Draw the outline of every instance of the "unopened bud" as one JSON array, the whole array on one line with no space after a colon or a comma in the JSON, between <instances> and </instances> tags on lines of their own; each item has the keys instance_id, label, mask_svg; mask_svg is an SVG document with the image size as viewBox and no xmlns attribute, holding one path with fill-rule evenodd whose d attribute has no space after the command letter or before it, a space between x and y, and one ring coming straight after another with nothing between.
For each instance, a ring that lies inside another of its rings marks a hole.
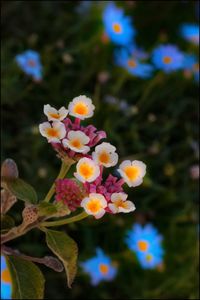
<instances>
[{"instance_id":1,"label":"unopened bud","mask_svg":"<svg viewBox=\"0 0 200 300\"><path fill-rule=\"evenodd\" d=\"M4 177L12 179L17 178L19 175L17 166L15 162L13 162L15 161L11 159L7 159L2 163L1 170L1 176Z\"/></svg>"}]
</instances>

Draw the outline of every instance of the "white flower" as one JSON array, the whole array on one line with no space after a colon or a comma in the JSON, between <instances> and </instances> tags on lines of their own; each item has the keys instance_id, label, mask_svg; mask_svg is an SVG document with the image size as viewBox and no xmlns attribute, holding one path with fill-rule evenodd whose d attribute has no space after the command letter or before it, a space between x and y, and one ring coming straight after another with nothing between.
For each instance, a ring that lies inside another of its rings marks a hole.
<instances>
[{"instance_id":1,"label":"white flower","mask_svg":"<svg viewBox=\"0 0 200 300\"><path fill-rule=\"evenodd\" d=\"M105 209L107 206L107 202L104 196L100 194L96 193L90 193L88 197L84 198L81 203L81 205L85 210L87 214L92 215L97 219L101 218L105 213Z\"/></svg>"},{"instance_id":2,"label":"white flower","mask_svg":"<svg viewBox=\"0 0 200 300\"><path fill-rule=\"evenodd\" d=\"M135 205L130 201L126 200L128 195L124 193L113 193L111 196L111 201L113 202L108 205L110 209L113 213L121 213L119 212L127 213L135 210Z\"/></svg>"},{"instance_id":3,"label":"white flower","mask_svg":"<svg viewBox=\"0 0 200 300\"><path fill-rule=\"evenodd\" d=\"M79 95L81 96L76 97L69 103L69 107L68 107L70 115L78 118L82 120L83 120L86 118L92 117L94 113L95 106L92 104L92 100L84 95Z\"/></svg>"},{"instance_id":4,"label":"white flower","mask_svg":"<svg viewBox=\"0 0 200 300\"><path fill-rule=\"evenodd\" d=\"M118 160L118 155L119 154L115 153L116 149L116 147L115 147L109 143L103 142L103 143L95 147L95 152L92 153L93 160L97 162L97 163L106 167L111 167L117 164Z\"/></svg>"},{"instance_id":5,"label":"white flower","mask_svg":"<svg viewBox=\"0 0 200 300\"><path fill-rule=\"evenodd\" d=\"M68 148L76 152L81 153L87 153L90 149L90 147L86 146L85 145L89 143L90 139L84 132L80 131L73 131L73 130L68 132L67 139L63 139L62 143L65 148Z\"/></svg>"},{"instance_id":6,"label":"white flower","mask_svg":"<svg viewBox=\"0 0 200 300\"><path fill-rule=\"evenodd\" d=\"M126 160L120 164L118 171L129 187L134 187L140 185L143 181L143 177L145 176L146 172L146 166L143 162L136 160L135 160L131 162L130 160Z\"/></svg>"},{"instance_id":7,"label":"white flower","mask_svg":"<svg viewBox=\"0 0 200 300\"><path fill-rule=\"evenodd\" d=\"M44 105L44 114L48 117L48 121L61 121L66 118L67 114L68 116L68 110L64 107L62 107L58 110L57 110L48 104L46 105Z\"/></svg>"},{"instance_id":8,"label":"white flower","mask_svg":"<svg viewBox=\"0 0 200 300\"><path fill-rule=\"evenodd\" d=\"M96 179L100 174L100 169L98 165L91 159L87 158L81 158L77 164L76 169L76 173L74 173L74 176L80 181L84 183L87 182L92 182L96 180Z\"/></svg>"},{"instance_id":9,"label":"white flower","mask_svg":"<svg viewBox=\"0 0 200 300\"><path fill-rule=\"evenodd\" d=\"M66 131L65 126L62 122L58 121L54 121L51 125L49 122L45 122L39 125L39 130L42 136L46 137L49 143L60 143L60 140L64 138L66 134Z\"/></svg>"}]
</instances>

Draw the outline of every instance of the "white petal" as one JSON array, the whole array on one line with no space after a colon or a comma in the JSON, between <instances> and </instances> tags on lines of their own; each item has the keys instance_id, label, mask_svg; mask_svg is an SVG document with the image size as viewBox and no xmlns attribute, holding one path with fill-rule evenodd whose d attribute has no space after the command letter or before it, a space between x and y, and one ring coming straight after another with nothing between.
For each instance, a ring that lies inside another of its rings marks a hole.
<instances>
[{"instance_id":1,"label":"white petal","mask_svg":"<svg viewBox=\"0 0 200 300\"><path fill-rule=\"evenodd\" d=\"M141 161L135 160L132 162L132 166L135 166L139 168L140 170L140 177L144 177L146 173L146 165Z\"/></svg>"},{"instance_id":2,"label":"white petal","mask_svg":"<svg viewBox=\"0 0 200 300\"><path fill-rule=\"evenodd\" d=\"M119 211L118 209L119 212L128 213L135 210L136 208L134 204L130 201L126 201L125 203L126 205L125 209L124 207L119 207Z\"/></svg>"},{"instance_id":3,"label":"white petal","mask_svg":"<svg viewBox=\"0 0 200 300\"><path fill-rule=\"evenodd\" d=\"M49 122L45 122L39 125L39 130L42 136L47 137L46 130L47 128L51 128L51 124Z\"/></svg>"},{"instance_id":4,"label":"white petal","mask_svg":"<svg viewBox=\"0 0 200 300\"><path fill-rule=\"evenodd\" d=\"M122 171L125 167L130 166L131 166L131 161L130 160L126 160L124 161L120 164L119 169L122 169Z\"/></svg>"},{"instance_id":5,"label":"white petal","mask_svg":"<svg viewBox=\"0 0 200 300\"><path fill-rule=\"evenodd\" d=\"M118 208L115 204L109 203L111 204L108 204L109 209L114 213L117 213L118 212Z\"/></svg>"},{"instance_id":6,"label":"white petal","mask_svg":"<svg viewBox=\"0 0 200 300\"><path fill-rule=\"evenodd\" d=\"M105 214L105 210L102 208L98 213L94 215L96 219L99 219L100 218Z\"/></svg>"},{"instance_id":7,"label":"white petal","mask_svg":"<svg viewBox=\"0 0 200 300\"><path fill-rule=\"evenodd\" d=\"M95 152L98 152L96 153L100 152L105 151L109 153L112 153L116 151L116 147L110 144L111 143L104 142L99 145L95 147Z\"/></svg>"},{"instance_id":8,"label":"white petal","mask_svg":"<svg viewBox=\"0 0 200 300\"><path fill-rule=\"evenodd\" d=\"M113 193L111 196L111 200L113 203L120 200L122 201L126 201L126 200L128 196L127 194L123 193L119 192L121 193Z\"/></svg>"},{"instance_id":9,"label":"white petal","mask_svg":"<svg viewBox=\"0 0 200 300\"><path fill-rule=\"evenodd\" d=\"M68 111L64 106L60 108L58 112L59 112L60 117L60 121L62 121L65 117L66 119L67 114L68 116Z\"/></svg>"}]
</instances>

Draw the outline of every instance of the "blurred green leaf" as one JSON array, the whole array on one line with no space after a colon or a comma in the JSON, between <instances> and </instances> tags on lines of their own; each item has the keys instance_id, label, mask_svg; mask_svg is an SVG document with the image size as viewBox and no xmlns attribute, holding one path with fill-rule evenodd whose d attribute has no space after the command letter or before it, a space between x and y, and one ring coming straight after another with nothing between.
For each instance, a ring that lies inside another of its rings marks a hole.
<instances>
[{"instance_id":1,"label":"blurred green leaf","mask_svg":"<svg viewBox=\"0 0 200 300\"><path fill-rule=\"evenodd\" d=\"M46 239L48 247L51 249L54 254L58 256L61 261L63 262L67 276L68 287L71 287L71 285L75 277L77 270L77 259L78 249L77 245L74 240L69 237L66 233L52 230L46 230Z\"/></svg>"},{"instance_id":2,"label":"blurred green leaf","mask_svg":"<svg viewBox=\"0 0 200 300\"><path fill-rule=\"evenodd\" d=\"M37 203L37 195L35 190L32 186L21 179L19 178L15 178L17 179L10 180L6 180L6 183L7 187L11 193L15 195L18 199L34 204Z\"/></svg>"},{"instance_id":3,"label":"blurred green leaf","mask_svg":"<svg viewBox=\"0 0 200 300\"><path fill-rule=\"evenodd\" d=\"M15 226L15 222L13 218L8 215L1 215L1 229L9 229Z\"/></svg>"},{"instance_id":4,"label":"blurred green leaf","mask_svg":"<svg viewBox=\"0 0 200 300\"><path fill-rule=\"evenodd\" d=\"M33 263L29 261L24 260L18 257L12 256L7 256L6 259L9 271L10 271L12 282L12 299L43 299L44 295L44 286L45 280L39 268Z\"/></svg>"}]
</instances>

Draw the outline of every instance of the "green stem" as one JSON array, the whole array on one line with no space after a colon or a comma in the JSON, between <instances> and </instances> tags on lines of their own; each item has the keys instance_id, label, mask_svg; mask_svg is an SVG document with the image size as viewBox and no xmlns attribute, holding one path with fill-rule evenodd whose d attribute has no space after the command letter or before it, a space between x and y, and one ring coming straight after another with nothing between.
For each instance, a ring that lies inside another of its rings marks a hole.
<instances>
[{"instance_id":1,"label":"green stem","mask_svg":"<svg viewBox=\"0 0 200 300\"><path fill-rule=\"evenodd\" d=\"M86 212L83 212L73 217L61 220L49 222L45 222L41 224L42 226L46 227L59 226L75 222L79 221L89 216L88 215Z\"/></svg>"},{"instance_id":2,"label":"green stem","mask_svg":"<svg viewBox=\"0 0 200 300\"><path fill-rule=\"evenodd\" d=\"M73 160L69 160L67 164L66 163L63 159L60 171L56 179L60 179L64 178L67 173L74 162ZM44 200L42 201L46 202L49 202L53 195L55 191L55 183L53 183L51 187Z\"/></svg>"}]
</instances>

